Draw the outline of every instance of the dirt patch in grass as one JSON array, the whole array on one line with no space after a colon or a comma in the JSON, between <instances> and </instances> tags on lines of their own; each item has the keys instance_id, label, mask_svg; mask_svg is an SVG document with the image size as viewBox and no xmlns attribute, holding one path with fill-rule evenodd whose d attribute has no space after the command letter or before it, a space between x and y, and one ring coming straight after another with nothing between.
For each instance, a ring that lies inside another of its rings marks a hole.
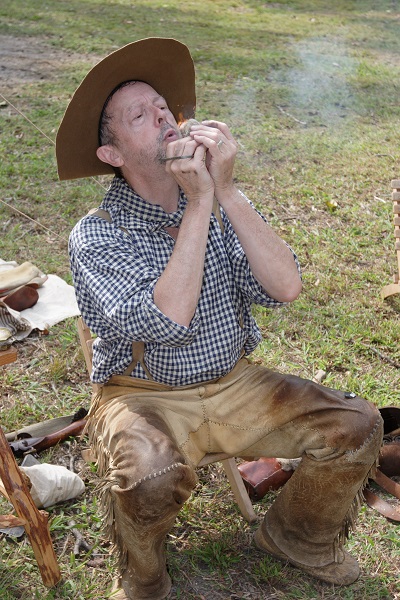
<instances>
[{"instance_id":1,"label":"dirt patch in grass","mask_svg":"<svg viewBox=\"0 0 400 600\"><path fill-rule=\"evenodd\" d=\"M50 80L59 76L60 68L72 62L86 60L90 60L96 62L93 58L86 55L71 52L63 50L59 50L40 38L22 37L16 37L4 35L0 35L0 79L3 88L10 90L18 88L24 83L33 83L45 80Z\"/></svg>"}]
</instances>

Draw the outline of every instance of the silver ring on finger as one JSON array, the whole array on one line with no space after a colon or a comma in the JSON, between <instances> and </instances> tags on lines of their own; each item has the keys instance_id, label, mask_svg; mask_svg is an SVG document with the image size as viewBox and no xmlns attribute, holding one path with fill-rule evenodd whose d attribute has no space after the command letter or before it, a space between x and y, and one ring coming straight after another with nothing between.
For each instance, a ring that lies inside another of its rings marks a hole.
<instances>
[{"instance_id":1,"label":"silver ring on finger","mask_svg":"<svg viewBox=\"0 0 400 600\"><path fill-rule=\"evenodd\" d=\"M221 150L220 146L224 144L224 142L222 139L218 141L217 146L220 150Z\"/></svg>"}]
</instances>

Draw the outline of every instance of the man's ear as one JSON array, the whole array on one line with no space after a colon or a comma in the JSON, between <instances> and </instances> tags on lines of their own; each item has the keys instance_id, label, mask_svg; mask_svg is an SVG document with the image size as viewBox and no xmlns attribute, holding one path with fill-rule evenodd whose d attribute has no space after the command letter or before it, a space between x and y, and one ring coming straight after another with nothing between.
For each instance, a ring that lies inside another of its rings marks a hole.
<instances>
[{"instance_id":1,"label":"man's ear","mask_svg":"<svg viewBox=\"0 0 400 600\"><path fill-rule=\"evenodd\" d=\"M97 148L96 153L98 158L103 162L109 164L114 167L119 167L123 166L124 162L123 162L122 158L114 146L110 145L104 145Z\"/></svg>"}]
</instances>

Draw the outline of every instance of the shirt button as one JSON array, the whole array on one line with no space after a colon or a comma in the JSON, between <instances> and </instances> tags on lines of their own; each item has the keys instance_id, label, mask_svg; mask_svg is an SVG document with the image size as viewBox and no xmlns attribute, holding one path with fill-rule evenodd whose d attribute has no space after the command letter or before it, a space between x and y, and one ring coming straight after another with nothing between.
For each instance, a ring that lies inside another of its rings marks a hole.
<instances>
[{"instance_id":1,"label":"shirt button","mask_svg":"<svg viewBox=\"0 0 400 600\"><path fill-rule=\"evenodd\" d=\"M204 386L200 386L198 389L199 395L202 398L204 396L205 392L206 391Z\"/></svg>"}]
</instances>

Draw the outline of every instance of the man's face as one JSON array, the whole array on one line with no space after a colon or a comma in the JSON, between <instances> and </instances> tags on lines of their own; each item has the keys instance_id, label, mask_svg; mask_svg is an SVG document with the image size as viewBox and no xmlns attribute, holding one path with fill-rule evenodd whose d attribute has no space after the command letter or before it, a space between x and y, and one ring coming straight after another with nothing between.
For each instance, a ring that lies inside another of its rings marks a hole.
<instances>
[{"instance_id":1,"label":"man's face","mask_svg":"<svg viewBox=\"0 0 400 600\"><path fill-rule=\"evenodd\" d=\"M114 133L114 144L122 159L124 165L128 168L134 168L138 166L149 167L152 162L162 163L168 143L181 137L176 121L164 98L157 93L150 85L140 82L133 82L119 89L110 101L107 110L112 119L111 126Z\"/></svg>"}]
</instances>

